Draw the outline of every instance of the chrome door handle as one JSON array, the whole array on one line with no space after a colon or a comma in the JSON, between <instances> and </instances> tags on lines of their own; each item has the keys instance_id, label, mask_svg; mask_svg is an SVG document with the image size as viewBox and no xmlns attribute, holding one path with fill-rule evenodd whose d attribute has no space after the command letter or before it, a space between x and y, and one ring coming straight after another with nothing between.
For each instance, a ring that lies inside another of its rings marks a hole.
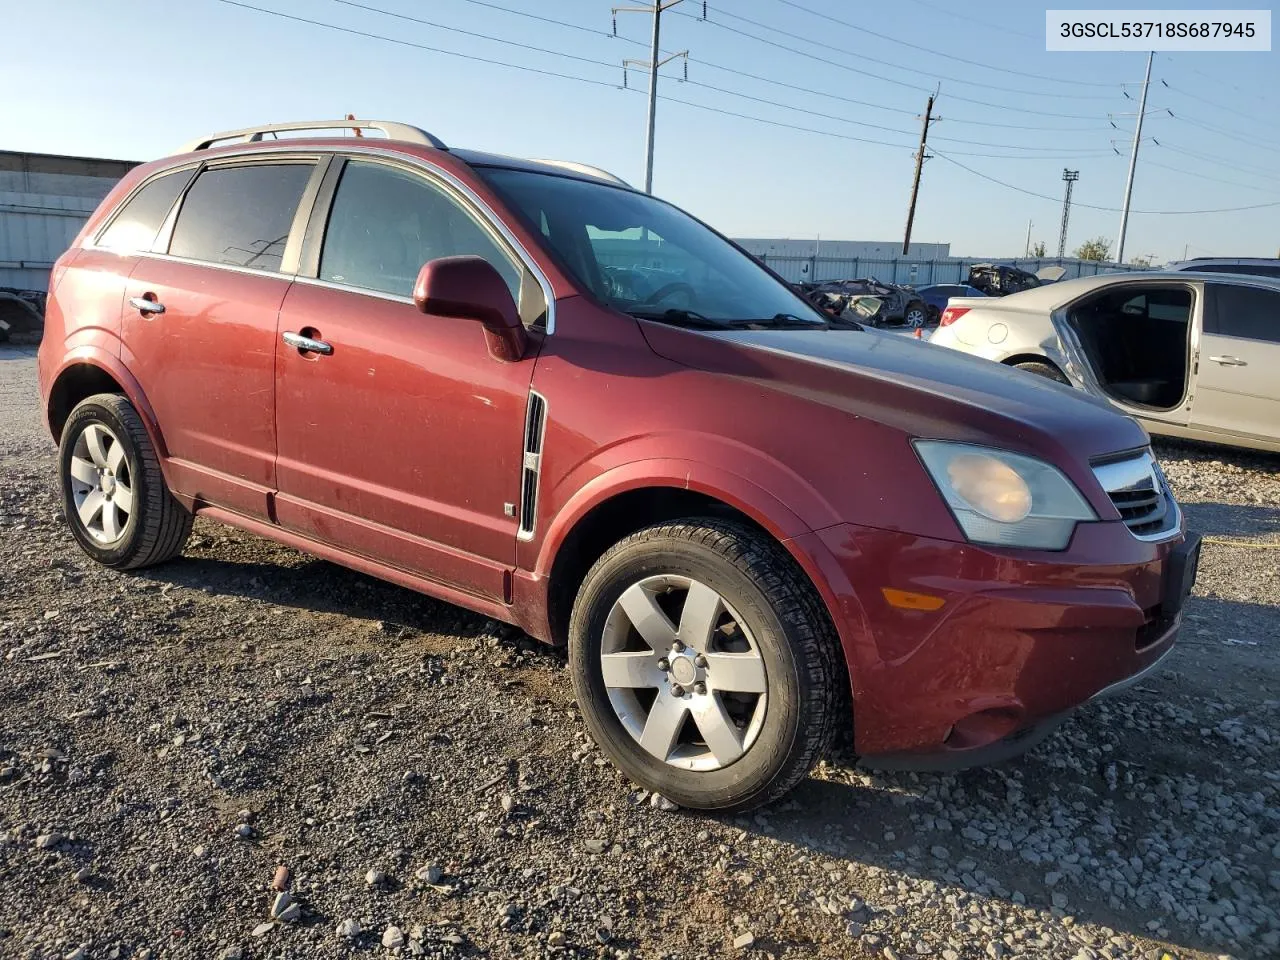
<instances>
[{"instance_id":1,"label":"chrome door handle","mask_svg":"<svg viewBox=\"0 0 1280 960\"><path fill-rule=\"evenodd\" d=\"M329 355L333 353L333 347L328 343L323 341L310 338L294 332L283 332L282 337L285 343L302 351L316 353L322 355Z\"/></svg>"},{"instance_id":2,"label":"chrome door handle","mask_svg":"<svg viewBox=\"0 0 1280 960\"><path fill-rule=\"evenodd\" d=\"M1228 355L1210 356L1210 360L1225 366L1247 366L1247 362L1237 357Z\"/></svg>"},{"instance_id":3,"label":"chrome door handle","mask_svg":"<svg viewBox=\"0 0 1280 960\"><path fill-rule=\"evenodd\" d=\"M164 314L166 309L163 304L143 297L134 297L129 300L130 305L139 311L142 315L153 314L157 315Z\"/></svg>"}]
</instances>

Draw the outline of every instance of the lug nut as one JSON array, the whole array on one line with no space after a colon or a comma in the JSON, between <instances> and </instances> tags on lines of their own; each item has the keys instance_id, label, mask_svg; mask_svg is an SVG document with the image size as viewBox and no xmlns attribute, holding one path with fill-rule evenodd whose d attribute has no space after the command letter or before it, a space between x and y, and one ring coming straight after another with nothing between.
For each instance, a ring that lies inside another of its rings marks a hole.
<instances>
[{"instance_id":1,"label":"lug nut","mask_svg":"<svg viewBox=\"0 0 1280 960\"><path fill-rule=\"evenodd\" d=\"M677 639L673 644L672 648L674 652L678 653L681 652L685 649L685 644L681 640Z\"/></svg>"},{"instance_id":2,"label":"lug nut","mask_svg":"<svg viewBox=\"0 0 1280 960\"><path fill-rule=\"evenodd\" d=\"M695 693L701 695L705 695L707 691L706 683L700 681L695 684L694 689Z\"/></svg>"},{"instance_id":3,"label":"lug nut","mask_svg":"<svg viewBox=\"0 0 1280 960\"><path fill-rule=\"evenodd\" d=\"M675 697L679 698L684 696L685 692L684 688L679 684L672 684L671 689L671 694Z\"/></svg>"},{"instance_id":4,"label":"lug nut","mask_svg":"<svg viewBox=\"0 0 1280 960\"><path fill-rule=\"evenodd\" d=\"M667 672L670 668L670 665L668 659L664 657L659 660L657 665L659 670L663 672Z\"/></svg>"},{"instance_id":5,"label":"lug nut","mask_svg":"<svg viewBox=\"0 0 1280 960\"><path fill-rule=\"evenodd\" d=\"M698 667L703 668L707 667L707 661L705 656L699 653L695 658L695 665Z\"/></svg>"}]
</instances>

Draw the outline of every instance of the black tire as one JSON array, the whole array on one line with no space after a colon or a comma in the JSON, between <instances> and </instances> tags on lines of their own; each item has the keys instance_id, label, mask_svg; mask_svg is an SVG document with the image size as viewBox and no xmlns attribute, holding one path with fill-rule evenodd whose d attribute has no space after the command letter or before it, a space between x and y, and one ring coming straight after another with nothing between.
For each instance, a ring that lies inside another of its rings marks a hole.
<instances>
[{"instance_id":1,"label":"black tire","mask_svg":"<svg viewBox=\"0 0 1280 960\"><path fill-rule=\"evenodd\" d=\"M1069 381L1059 368L1050 362L1030 361L1025 361L1013 365L1017 369L1046 378L1065 385L1070 385Z\"/></svg>"},{"instance_id":2,"label":"black tire","mask_svg":"<svg viewBox=\"0 0 1280 960\"><path fill-rule=\"evenodd\" d=\"M172 496L165 483L154 447L139 415L126 398L117 394L97 394L86 399L76 406L64 425L59 447L59 477L64 513L71 533L85 553L101 564L116 569L135 569L165 562L180 553L190 533L193 515ZM132 497L132 507L117 539L109 543L97 541L79 515L74 498L71 461L81 435L93 424L102 424L118 439L123 450Z\"/></svg>"},{"instance_id":3,"label":"black tire","mask_svg":"<svg viewBox=\"0 0 1280 960\"><path fill-rule=\"evenodd\" d=\"M829 746L844 700L840 646L827 613L811 583L785 550L761 532L745 524L710 518L692 518L645 528L616 543L590 569L581 587L570 618L569 661L578 702L589 730L598 745L631 780L687 808L739 811L774 801L804 779ZM605 689L600 658L606 619L623 591L644 578L661 575L693 578L715 590L734 610L755 639L767 675L767 698L757 738L738 759L715 770L696 772L672 766L644 750L619 719Z\"/></svg>"},{"instance_id":4,"label":"black tire","mask_svg":"<svg viewBox=\"0 0 1280 960\"><path fill-rule=\"evenodd\" d=\"M929 321L929 309L923 301L918 300L909 302L904 310L903 319L903 324L912 327L925 327Z\"/></svg>"}]
</instances>

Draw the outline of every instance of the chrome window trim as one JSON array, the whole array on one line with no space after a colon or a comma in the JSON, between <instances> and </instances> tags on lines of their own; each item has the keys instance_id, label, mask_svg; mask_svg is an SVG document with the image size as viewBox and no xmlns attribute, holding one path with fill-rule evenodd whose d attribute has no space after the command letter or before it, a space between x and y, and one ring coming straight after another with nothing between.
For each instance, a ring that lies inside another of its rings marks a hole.
<instances>
[{"instance_id":1,"label":"chrome window trim","mask_svg":"<svg viewBox=\"0 0 1280 960\"><path fill-rule=\"evenodd\" d=\"M554 335L556 326L556 303L549 279L525 246L516 237L490 205L455 175L433 164L425 158L397 150L374 146L344 145L336 146L327 151L336 157L367 156L389 160L436 178L465 201L484 226L497 233L529 270L542 290L547 309L547 317L544 329L545 335ZM337 287L351 292L372 295L377 293L363 288Z\"/></svg>"},{"instance_id":2,"label":"chrome window trim","mask_svg":"<svg viewBox=\"0 0 1280 960\"><path fill-rule=\"evenodd\" d=\"M292 274L271 270L227 264L216 263L192 258L176 256L164 253L141 251L126 255L150 259L228 271L247 275L280 279L288 284L297 278Z\"/></svg>"},{"instance_id":3,"label":"chrome window trim","mask_svg":"<svg viewBox=\"0 0 1280 960\"><path fill-rule=\"evenodd\" d=\"M1112 492L1122 492L1137 489L1145 481L1149 480L1166 501L1168 522L1164 528L1147 534L1139 534L1126 527L1135 539L1146 542L1158 542L1174 538L1181 533L1183 518L1181 509L1169 486L1164 474L1149 448L1138 455L1091 465L1091 470L1110 501Z\"/></svg>"},{"instance_id":4,"label":"chrome window trim","mask_svg":"<svg viewBox=\"0 0 1280 960\"><path fill-rule=\"evenodd\" d=\"M410 305L414 305L414 298L363 287L359 287L321 279L298 275L293 277L294 282L314 286Z\"/></svg>"},{"instance_id":5,"label":"chrome window trim","mask_svg":"<svg viewBox=\"0 0 1280 960\"><path fill-rule=\"evenodd\" d=\"M194 161L187 159L158 171L144 183L158 176L190 166L197 166L220 162L311 159L318 162L326 157L370 156L396 162L438 179L467 202L483 224L499 235L523 263L542 289L547 311L544 333L549 336L556 332L556 302L549 279L534 258L488 203L459 178L422 157L395 149L373 146L343 144L318 150L290 151L279 149L256 149L222 155L212 160ZM356 294L412 303L412 299L359 288L344 286L277 271L267 271L172 256L166 253L134 251L125 255L139 255L259 275L282 276L295 281L312 282ZM97 250L96 243L85 243L83 247Z\"/></svg>"}]
</instances>

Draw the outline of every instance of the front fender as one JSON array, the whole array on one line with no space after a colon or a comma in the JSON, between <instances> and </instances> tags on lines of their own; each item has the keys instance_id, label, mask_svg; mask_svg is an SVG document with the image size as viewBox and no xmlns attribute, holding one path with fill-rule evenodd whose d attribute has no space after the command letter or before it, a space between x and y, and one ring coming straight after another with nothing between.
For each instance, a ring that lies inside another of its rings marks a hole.
<instances>
[{"instance_id":1,"label":"front fender","mask_svg":"<svg viewBox=\"0 0 1280 960\"><path fill-rule=\"evenodd\" d=\"M631 460L606 468L579 486L554 512L538 549L532 568L536 577L547 576L568 534L595 508L616 496L642 488L675 488L701 493L724 502L753 520L781 541L810 532L813 528L776 494L759 483L731 470L702 461L665 457Z\"/></svg>"}]
</instances>

